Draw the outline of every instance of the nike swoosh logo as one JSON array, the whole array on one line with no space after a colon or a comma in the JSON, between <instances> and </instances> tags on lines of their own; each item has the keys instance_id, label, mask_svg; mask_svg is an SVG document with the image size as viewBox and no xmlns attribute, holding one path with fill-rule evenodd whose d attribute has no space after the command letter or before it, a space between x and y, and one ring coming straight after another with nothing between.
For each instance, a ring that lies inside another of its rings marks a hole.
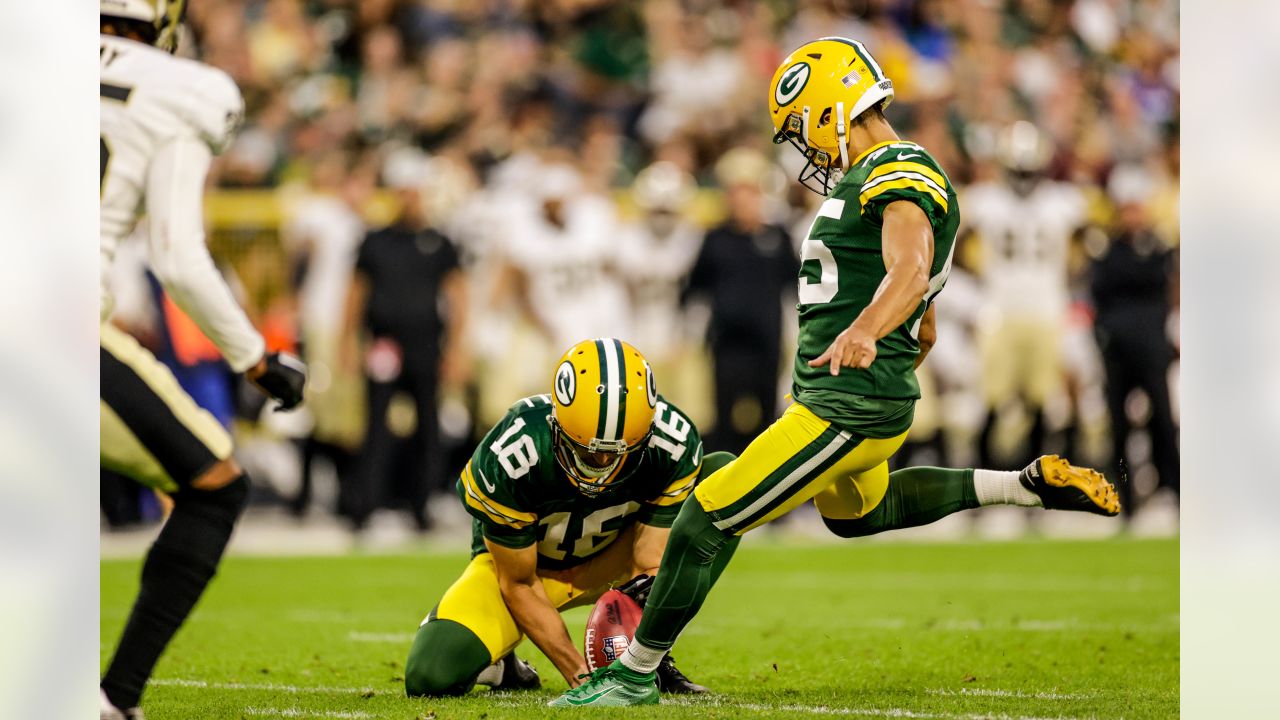
<instances>
[{"instance_id":1,"label":"nike swoosh logo","mask_svg":"<svg viewBox=\"0 0 1280 720\"><path fill-rule=\"evenodd\" d=\"M487 479L481 469L477 467L477 471L480 476L485 487L488 492L492 493L496 492L496 486Z\"/></svg>"},{"instance_id":2,"label":"nike swoosh logo","mask_svg":"<svg viewBox=\"0 0 1280 720\"><path fill-rule=\"evenodd\" d=\"M914 153L910 154L903 154L898 156L898 160L903 160L914 157L921 157L921 153Z\"/></svg>"},{"instance_id":3,"label":"nike swoosh logo","mask_svg":"<svg viewBox=\"0 0 1280 720\"><path fill-rule=\"evenodd\" d=\"M618 689L619 686L615 685L580 700L571 698L567 701L572 705L584 705L589 704L598 700Z\"/></svg>"}]
</instances>

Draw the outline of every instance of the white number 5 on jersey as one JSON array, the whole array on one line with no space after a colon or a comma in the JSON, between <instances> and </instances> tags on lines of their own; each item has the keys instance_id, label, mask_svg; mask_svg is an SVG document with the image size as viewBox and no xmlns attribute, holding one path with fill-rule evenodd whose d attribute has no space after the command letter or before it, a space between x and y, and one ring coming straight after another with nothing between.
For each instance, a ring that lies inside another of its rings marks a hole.
<instances>
[{"instance_id":1,"label":"white number 5 on jersey","mask_svg":"<svg viewBox=\"0 0 1280 720\"><path fill-rule=\"evenodd\" d=\"M834 298L838 290L838 267L832 251L819 240L813 239L812 234L818 218L825 217L838 220L843 213L845 200L831 198L823 203L810 226L807 236L801 247L801 263L813 260L820 263L820 274L819 281L815 283L802 276L799 281L798 292L798 301L804 305L826 303Z\"/></svg>"}]
</instances>

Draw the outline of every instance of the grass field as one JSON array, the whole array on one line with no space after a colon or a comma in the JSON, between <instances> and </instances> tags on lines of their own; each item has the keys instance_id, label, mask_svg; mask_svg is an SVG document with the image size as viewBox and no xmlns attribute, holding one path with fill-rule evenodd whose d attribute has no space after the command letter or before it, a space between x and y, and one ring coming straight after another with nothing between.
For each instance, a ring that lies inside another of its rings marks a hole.
<instances>
[{"instance_id":1,"label":"grass field","mask_svg":"<svg viewBox=\"0 0 1280 720\"><path fill-rule=\"evenodd\" d=\"M543 704L564 688L552 666L526 642L519 654L536 664L545 682L542 692L488 696L481 690L453 700L406 699L402 689L403 662L417 624L467 561L465 556L358 556L294 558L230 558L200 606L161 662L144 701L149 719L232 718L486 718L493 720L584 714L600 717L732 718L829 716L916 718L1168 718L1178 715L1179 621L1177 540L1114 540L1099 542L968 543L936 545L864 543L803 547L763 543L744 547L676 648L682 670L715 691L714 696L625 711L552 711ZM102 659L106 663L136 590L138 561L109 561L101 564ZM587 609L566 614L570 630L580 638Z\"/></svg>"}]
</instances>

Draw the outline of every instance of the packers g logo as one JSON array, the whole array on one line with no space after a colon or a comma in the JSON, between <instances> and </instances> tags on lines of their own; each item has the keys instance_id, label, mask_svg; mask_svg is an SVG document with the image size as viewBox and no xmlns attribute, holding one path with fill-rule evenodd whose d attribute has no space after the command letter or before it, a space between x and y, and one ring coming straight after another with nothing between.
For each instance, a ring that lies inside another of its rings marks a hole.
<instances>
[{"instance_id":1,"label":"packers g logo","mask_svg":"<svg viewBox=\"0 0 1280 720\"><path fill-rule=\"evenodd\" d=\"M775 101L780 106L786 106L796 98L806 85L811 73L810 65L806 62L800 62L785 70L781 76L775 89Z\"/></svg>"},{"instance_id":2,"label":"packers g logo","mask_svg":"<svg viewBox=\"0 0 1280 720\"><path fill-rule=\"evenodd\" d=\"M574 367L570 361L564 361L557 370L554 385L556 400L563 406L571 405L576 394L576 378Z\"/></svg>"},{"instance_id":3,"label":"packers g logo","mask_svg":"<svg viewBox=\"0 0 1280 720\"><path fill-rule=\"evenodd\" d=\"M654 374L650 365L646 361L645 365L646 381L646 388L647 400L651 408L656 407L657 397L656 380Z\"/></svg>"}]
</instances>

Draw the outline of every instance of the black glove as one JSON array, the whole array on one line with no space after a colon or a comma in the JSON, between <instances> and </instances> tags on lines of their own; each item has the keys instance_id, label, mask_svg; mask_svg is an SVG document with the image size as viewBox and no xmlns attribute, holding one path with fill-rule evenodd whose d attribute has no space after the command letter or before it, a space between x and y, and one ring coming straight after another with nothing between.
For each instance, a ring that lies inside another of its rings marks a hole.
<instances>
[{"instance_id":1,"label":"black glove","mask_svg":"<svg viewBox=\"0 0 1280 720\"><path fill-rule=\"evenodd\" d=\"M306 366L299 358L287 353L269 353L263 357L262 364L249 371L246 376L250 381L269 396L279 401L278 411L287 411L296 407L303 401L303 390L306 379Z\"/></svg>"},{"instance_id":2,"label":"black glove","mask_svg":"<svg viewBox=\"0 0 1280 720\"><path fill-rule=\"evenodd\" d=\"M633 600L643 609L649 595L654 579L652 575L642 574L633 578L617 588L621 592L629 597Z\"/></svg>"}]
</instances>

